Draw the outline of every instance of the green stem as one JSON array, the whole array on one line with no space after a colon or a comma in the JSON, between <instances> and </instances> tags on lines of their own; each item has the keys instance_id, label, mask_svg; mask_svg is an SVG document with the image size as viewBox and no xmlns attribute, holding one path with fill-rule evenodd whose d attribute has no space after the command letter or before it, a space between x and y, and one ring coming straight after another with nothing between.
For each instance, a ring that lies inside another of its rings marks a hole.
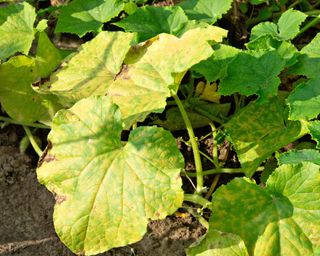
<instances>
[{"instance_id":1,"label":"green stem","mask_svg":"<svg viewBox=\"0 0 320 256\"><path fill-rule=\"evenodd\" d=\"M30 142L35 151L38 155L40 157L41 157L43 153L42 151L35 140L33 135L28 127L24 126L23 127Z\"/></svg>"},{"instance_id":2,"label":"green stem","mask_svg":"<svg viewBox=\"0 0 320 256\"><path fill-rule=\"evenodd\" d=\"M48 126L43 124L33 123L29 123L17 121L7 117L0 116L0 121L1 121L11 124L26 126L30 127L46 129L52 129Z\"/></svg>"},{"instance_id":3,"label":"green stem","mask_svg":"<svg viewBox=\"0 0 320 256\"><path fill-rule=\"evenodd\" d=\"M212 169L204 171L202 173L203 176L216 174L227 173L231 174L238 173L244 173L244 170L241 168L214 168L216 169ZM186 172L186 175L190 177L196 177L196 173L192 172ZM180 174L183 175L183 173Z\"/></svg>"},{"instance_id":4,"label":"green stem","mask_svg":"<svg viewBox=\"0 0 320 256\"><path fill-rule=\"evenodd\" d=\"M188 212L198 220L200 224L206 228L207 230L209 229L209 225L208 221L204 218L194 209L190 207L182 207L188 211L186 212Z\"/></svg>"},{"instance_id":5,"label":"green stem","mask_svg":"<svg viewBox=\"0 0 320 256\"><path fill-rule=\"evenodd\" d=\"M200 196L196 194L185 194L184 197L184 201L186 201L201 205L204 208L208 208L211 204L211 202L201 196Z\"/></svg>"},{"instance_id":6,"label":"green stem","mask_svg":"<svg viewBox=\"0 0 320 256\"><path fill-rule=\"evenodd\" d=\"M217 174L214 178L214 179L207 194L206 193L205 199L209 199L212 194L214 191L217 185L220 178L220 174Z\"/></svg>"},{"instance_id":7,"label":"green stem","mask_svg":"<svg viewBox=\"0 0 320 256\"><path fill-rule=\"evenodd\" d=\"M320 22L320 15L316 17L309 22L301 29L297 35L298 36L302 34L308 30L310 28L314 26Z\"/></svg>"},{"instance_id":8,"label":"green stem","mask_svg":"<svg viewBox=\"0 0 320 256\"><path fill-rule=\"evenodd\" d=\"M181 114L186 126L190 140L193 152L195 162L196 172L197 184L197 188L196 193L201 193L203 189L203 181L202 166L200 154L197 141L190 121L181 101L180 100L178 96L173 92L172 91L172 96L176 102Z\"/></svg>"}]
</instances>

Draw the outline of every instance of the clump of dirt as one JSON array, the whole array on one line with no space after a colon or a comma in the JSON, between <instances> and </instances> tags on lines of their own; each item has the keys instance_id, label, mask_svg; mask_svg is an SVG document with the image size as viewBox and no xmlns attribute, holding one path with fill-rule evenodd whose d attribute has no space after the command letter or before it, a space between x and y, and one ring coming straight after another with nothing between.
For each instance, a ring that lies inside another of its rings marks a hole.
<instances>
[{"instance_id":1,"label":"clump of dirt","mask_svg":"<svg viewBox=\"0 0 320 256\"><path fill-rule=\"evenodd\" d=\"M20 153L18 147L19 137L16 130L12 126L0 131L0 207L1 211L0 218L0 256L71 256L75 255L60 241L55 232L52 219L54 203L54 197L46 188L38 183L35 170L35 164L29 156ZM195 241L204 234L205 230L195 219L190 216L183 218L171 216L164 220L154 221L150 222L147 233L141 241L132 245L114 249L99 256L145 256L149 255L160 256L183 256L185 248Z\"/></svg>"}]
</instances>

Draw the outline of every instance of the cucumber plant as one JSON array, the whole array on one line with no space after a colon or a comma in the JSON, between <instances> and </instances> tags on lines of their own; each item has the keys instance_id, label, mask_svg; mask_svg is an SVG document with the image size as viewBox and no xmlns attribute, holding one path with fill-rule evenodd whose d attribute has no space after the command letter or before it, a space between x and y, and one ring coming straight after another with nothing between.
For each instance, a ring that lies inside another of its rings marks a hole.
<instances>
[{"instance_id":1,"label":"cucumber plant","mask_svg":"<svg viewBox=\"0 0 320 256\"><path fill-rule=\"evenodd\" d=\"M93 1L75 0L53 9L37 10L27 2L0 5L0 103L7 116L0 116L1 122L23 125L30 141L40 156L37 172L38 179L55 195L54 225L60 240L75 253L81 255L94 255L110 249L139 241L145 233L148 221L164 218L181 208L191 211L190 203L199 208L195 216L207 227L207 234L185 251L188 255L320 255L320 176L319 171L320 115L320 33L299 51L291 41L305 30L307 14L290 8L282 13L278 20L262 22L252 28L250 39L243 50L228 44L226 30L213 25L232 7L232 1L188 0L169 7L141 6L141 1L123 1L109 0ZM54 33L71 33L81 37L89 34L91 39L72 52L57 48L50 39L44 13L57 19ZM191 147L196 171L186 171L184 158L178 148L173 131L186 129L189 141L179 141ZM241 168L231 168L219 159L218 145L222 136L231 143ZM211 154L206 154L199 149L201 136L195 128L210 126L213 145ZM38 146L29 127L49 129L48 144L43 153ZM216 188L219 175L225 173L242 173L245 177L232 179L228 184ZM182 191L182 176L191 177L196 184L192 194ZM215 167L204 171L203 159L208 159ZM280 150L292 142L297 147L284 153ZM211 186L204 183L204 177L215 175ZM205 209L213 211L209 220L202 216ZM273 168L268 161L275 156L278 161ZM309 139L308 148L298 143ZM261 175L260 182L253 179L253 175ZM165 118L159 118L161 112Z\"/></svg>"}]
</instances>

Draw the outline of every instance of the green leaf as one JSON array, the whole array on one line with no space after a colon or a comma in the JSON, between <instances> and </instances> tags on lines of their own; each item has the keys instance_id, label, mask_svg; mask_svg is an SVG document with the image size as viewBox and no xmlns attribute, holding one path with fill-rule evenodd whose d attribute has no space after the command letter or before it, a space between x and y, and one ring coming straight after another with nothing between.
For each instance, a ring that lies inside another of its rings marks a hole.
<instances>
[{"instance_id":1,"label":"green leaf","mask_svg":"<svg viewBox=\"0 0 320 256\"><path fill-rule=\"evenodd\" d=\"M33 90L31 85L38 73L36 68L34 59L21 55L12 58L0 66L0 76L1 80L0 87L0 100L1 104L7 113L14 119L18 121L31 123L32 122L39 121L45 123L50 123L53 116L60 107L60 105L56 103L56 98L51 95L43 95L38 93Z\"/></svg>"},{"instance_id":2,"label":"green leaf","mask_svg":"<svg viewBox=\"0 0 320 256\"><path fill-rule=\"evenodd\" d=\"M210 256L214 255L223 256L249 256L246 248L243 242L239 236L233 234L220 232L210 227L209 228L208 232L203 240L199 243L194 245L186 250L187 256Z\"/></svg>"},{"instance_id":3,"label":"green leaf","mask_svg":"<svg viewBox=\"0 0 320 256\"><path fill-rule=\"evenodd\" d=\"M48 77L60 64L61 60L62 62L62 57L60 52L52 43L45 32L40 32L39 34L38 43L35 62L36 60L36 65L39 77L44 78Z\"/></svg>"},{"instance_id":4,"label":"green leaf","mask_svg":"<svg viewBox=\"0 0 320 256\"><path fill-rule=\"evenodd\" d=\"M296 65L295 65L290 69L290 73L301 75L304 75L310 78L318 78L319 76L320 64L320 33L318 33L314 39L300 51L301 55L299 58L299 60Z\"/></svg>"},{"instance_id":5,"label":"green leaf","mask_svg":"<svg viewBox=\"0 0 320 256\"><path fill-rule=\"evenodd\" d=\"M208 22L212 24L222 17L222 15L226 13L231 7L233 1L231 0L223 0L225 1L217 0L184 0L179 4L183 9L187 15L191 20L198 20Z\"/></svg>"},{"instance_id":6,"label":"green leaf","mask_svg":"<svg viewBox=\"0 0 320 256\"><path fill-rule=\"evenodd\" d=\"M239 160L247 176L251 177L259 165L273 153L283 147L301 137L308 132L304 124L297 121L287 121L287 111L285 107L276 97L266 102L252 102L237 113L232 118L225 126L230 139L234 146Z\"/></svg>"},{"instance_id":7,"label":"green leaf","mask_svg":"<svg viewBox=\"0 0 320 256\"><path fill-rule=\"evenodd\" d=\"M81 99L93 95L106 95L107 89L114 80L121 69L122 64L125 57L130 48L131 43L134 37L134 34L119 32L101 32L98 36L83 45L79 53L75 54L67 63L62 64L62 68L53 74L50 78L50 82L43 86L52 93L57 95L63 105L70 106Z\"/></svg>"},{"instance_id":8,"label":"green leaf","mask_svg":"<svg viewBox=\"0 0 320 256\"><path fill-rule=\"evenodd\" d=\"M292 150L282 154L278 157L278 161L280 165L285 164L296 164L304 161L305 162L311 162L315 164L320 165L320 153L318 150L310 149L305 149L301 150Z\"/></svg>"},{"instance_id":9,"label":"green leaf","mask_svg":"<svg viewBox=\"0 0 320 256\"><path fill-rule=\"evenodd\" d=\"M179 174L184 165L183 158L177 147L174 137L169 132L157 127L138 127L131 132L127 143L124 146L121 142L122 123L119 108L111 102L107 96L85 98L78 102L70 109L59 111L55 117L48 138L51 144L47 153L42 159L37 174L41 183L46 185L48 189L56 194L56 202L54 214L54 222L55 228L61 240L74 252L78 254L93 255L117 247L126 245L140 240L146 231L148 219L161 219L172 213L182 205L183 198L182 183Z\"/></svg>"},{"instance_id":10,"label":"green leaf","mask_svg":"<svg viewBox=\"0 0 320 256\"><path fill-rule=\"evenodd\" d=\"M114 83L109 87L108 92L112 99L120 108L126 128L129 128L134 122L143 121L148 114L152 112L158 113L163 111L166 105L166 100L170 95L170 89L176 92L183 76L187 70L197 63L211 56L213 51L208 41L211 40L221 41L223 36L225 36L225 30L216 27L210 26L206 28L198 28L188 31L180 38L167 34L161 34L156 38L147 42L139 48L135 48L131 53L135 57L130 57L130 62L125 66L117 77Z\"/></svg>"},{"instance_id":11,"label":"green leaf","mask_svg":"<svg viewBox=\"0 0 320 256\"><path fill-rule=\"evenodd\" d=\"M213 46L214 52L211 57L199 63L192 67L192 70L197 71L195 72L199 73L205 77L208 82L213 82L219 79L223 79L227 74L227 69L228 65L240 51L239 49L226 45L221 44L217 44Z\"/></svg>"},{"instance_id":12,"label":"green leaf","mask_svg":"<svg viewBox=\"0 0 320 256\"><path fill-rule=\"evenodd\" d=\"M287 41L280 41L272 36L268 34L267 34L247 43L246 46L249 50L266 50L264 51L276 50L281 58L287 63L285 65L286 67L294 65L298 60L298 55L299 55L298 51L295 46L291 43Z\"/></svg>"},{"instance_id":13,"label":"green leaf","mask_svg":"<svg viewBox=\"0 0 320 256\"><path fill-rule=\"evenodd\" d=\"M290 9L282 14L277 24L270 22L262 22L252 28L250 39L252 41L262 36L270 35L280 40L290 40L294 38L299 32L301 23L307 18L307 15L297 10Z\"/></svg>"},{"instance_id":14,"label":"green leaf","mask_svg":"<svg viewBox=\"0 0 320 256\"><path fill-rule=\"evenodd\" d=\"M138 40L140 42L144 41L162 33L166 33L176 35L184 28L185 24L189 21L187 17L181 7L176 6L168 7L163 7L145 6L140 8L133 14L114 24L122 28L126 31L133 32L137 32Z\"/></svg>"},{"instance_id":15,"label":"green leaf","mask_svg":"<svg viewBox=\"0 0 320 256\"><path fill-rule=\"evenodd\" d=\"M300 29L300 25L304 22L307 17L307 15L302 12L296 10L290 9L289 9L282 14L277 24L279 31L279 38L283 39L284 40L288 40L292 39L299 33Z\"/></svg>"},{"instance_id":16,"label":"green leaf","mask_svg":"<svg viewBox=\"0 0 320 256\"><path fill-rule=\"evenodd\" d=\"M289 119L294 120L298 120L302 119L307 120L317 117L320 113L320 79L312 79L308 81L300 83L296 88L292 91L287 99L287 103L290 108L290 112Z\"/></svg>"},{"instance_id":17,"label":"green leaf","mask_svg":"<svg viewBox=\"0 0 320 256\"><path fill-rule=\"evenodd\" d=\"M317 148L320 148L320 121L312 121L314 122L309 122L308 124L308 128L312 137L312 139L316 141L317 143Z\"/></svg>"},{"instance_id":18,"label":"green leaf","mask_svg":"<svg viewBox=\"0 0 320 256\"><path fill-rule=\"evenodd\" d=\"M63 32L76 34L81 37L85 35L88 32L98 32L102 27L104 23L110 21L114 17L118 15L123 9L124 5L122 1L116 0L75 0L70 3L62 8L58 20L55 32Z\"/></svg>"},{"instance_id":19,"label":"green leaf","mask_svg":"<svg viewBox=\"0 0 320 256\"><path fill-rule=\"evenodd\" d=\"M230 95L237 92L247 96L255 94L259 95L262 100L277 95L278 89L280 82L278 75L284 67L284 61L282 61L279 55L276 51L249 51L239 53L228 66L227 72L227 76L222 79L219 88L219 92L223 95Z\"/></svg>"},{"instance_id":20,"label":"green leaf","mask_svg":"<svg viewBox=\"0 0 320 256\"><path fill-rule=\"evenodd\" d=\"M313 255L319 245L320 223L320 181L319 166L311 163L301 163L294 165L282 165L268 178L266 189L263 189L259 186L245 179L236 178L225 186L221 186L213 195L212 215L210 219L210 225L214 228L223 232L232 233L241 237L246 244L249 254L257 256L268 255Z\"/></svg>"},{"instance_id":21,"label":"green leaf","mask_svg":"<svg viewBox=\"0 0 320 256\"><path fill-rule=\"evenodd\" d=\"M34 36L33 26L36 16L35 10L32 6L25 2L20 4L11 4L5 7L0 7L0 57L0 61L6 59L11 56L17 52L20 52L26 54L28 53L32 43Z\"/></svg>"}]
</instances>

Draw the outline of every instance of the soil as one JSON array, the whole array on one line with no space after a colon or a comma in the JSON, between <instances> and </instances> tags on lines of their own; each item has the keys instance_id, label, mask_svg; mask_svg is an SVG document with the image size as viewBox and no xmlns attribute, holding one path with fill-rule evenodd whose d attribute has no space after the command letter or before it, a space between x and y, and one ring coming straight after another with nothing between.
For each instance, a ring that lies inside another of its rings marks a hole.
<instances>
[{"instance_id":1,"label":"soil","mask_svg":"<svg viewBox=\"0 0 320 256\"><path fill-rule=\"evenodd\" d=\"M21 138L19 128L14 126L10 126L0 130L0 209L0 256L70 256L75 255L64 246L56 235L53 225L52 215L54 203L54 199L51 193L43 186L38 183L35 171L36 162L32 157L20 153L18 145ZM169 216L165 220L153 221L148 225L148 230L143 239L139 242L125 247L113 249L106 253L99 256L146 256L150 255L157 256L183 256L185 248L195 241L205 233L205 229L194 219L190 216L184 217Z\"/></svg>"}]
</instances>

